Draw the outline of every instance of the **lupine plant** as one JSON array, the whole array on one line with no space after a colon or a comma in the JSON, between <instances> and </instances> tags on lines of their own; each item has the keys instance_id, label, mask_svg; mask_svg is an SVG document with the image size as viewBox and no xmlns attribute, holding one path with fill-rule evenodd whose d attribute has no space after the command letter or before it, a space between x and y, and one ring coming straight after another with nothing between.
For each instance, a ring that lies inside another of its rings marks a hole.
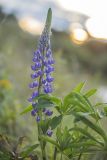
<instances>
[{"instance_id":1,"label":"lupine plant","mask_svg":"<svg viewBox=\"0 0 107 160\"><path fill-rule=\"evenodd\" d=\"M81 83L74 88L71 92L62 99L55 96L52 96L53 88L52 84L54 79L52 75L54 71L54 67L53 66L55 62L53 58L50 41L52 12L49 8L46 21L44 29L38 43L37 50L33 54L31 69L32 70L31 75L31 81L29 87L32 93L28 100L31 104L20 114L24 114L31 111L31 115L37 125L38 131L38 142L40 143L34 146L36 147L30 148L30 153L39 146L40 152L38 159L46 160L50 159L55 160L61 159L78 160L86 160L96 158L96 160L107 160L107 135L102 126L101 121L103 117L106 117L107 113L107 109L106 104L100 103L92 104L89 98L96 93L96 89L91 89L85 93L81 91L85 83ZM69 125L64 123L66 117L69 117Z\"/></svg>"}]
</instances>

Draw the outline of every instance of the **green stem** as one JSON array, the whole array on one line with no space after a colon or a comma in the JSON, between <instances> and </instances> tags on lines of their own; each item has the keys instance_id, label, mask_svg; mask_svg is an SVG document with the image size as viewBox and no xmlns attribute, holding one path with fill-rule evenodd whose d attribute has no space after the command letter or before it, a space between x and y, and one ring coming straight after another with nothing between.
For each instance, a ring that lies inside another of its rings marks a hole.
<instances>
[{"instance_id":1,"label":"green stem","mask_svg":"<svg viewBox=\"0 0 107 160\"><path fill-rule=\"evenodd\" d=\"M46 147L46 142L42 141L39 137L40 136L42 135L42 131L38 123L38 138L38 139L40 143L40 145L42 156L42 160L46 160L47 159L46 156L45 145Z\"/></svg>"},{"instance_id":2,"label":"green stem","mask_svg":"<svg viewBox=\"0 0 107 160\"><path fill-rule=\"evenodd\" d=\"M45 145L46 147L46 142L42 142L42 154L43 160L44 160L48 159L46 157Z\"/></svg>"},{"instance_id":3,"label":"green stem","mask_svg":"<svg viewBox=\"0 0 107 160\"><path fill-rule=\"evenodd\" d=\"M80 160L82 156L82 153L80 153L78 159L76 160Z\"/></svg>"},{"instance_id":4,"label":"green stem","mask_svg":"<svg viewBox=\"0 0 107 160\"><path fill-rule=\"evenodd\" d=\"M62 151L61 154L60 160L62 160Z\"/></svg>"},{"instance_id":5,"label":"green stem","mask_svg":"<svg viewBox=\"0 0 107 160\"><path fill-rule=\"evenodd\" d=\"M54 151L53 160L56 160L57 154L57 148L55 147Z\"/></svg>"}]
</instances>

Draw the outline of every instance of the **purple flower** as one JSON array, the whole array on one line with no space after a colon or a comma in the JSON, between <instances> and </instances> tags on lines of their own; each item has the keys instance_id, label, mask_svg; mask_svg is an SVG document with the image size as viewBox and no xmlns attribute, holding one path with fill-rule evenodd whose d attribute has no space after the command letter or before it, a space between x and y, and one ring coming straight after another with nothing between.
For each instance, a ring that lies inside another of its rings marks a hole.
<instances>
[{"instance_id":1,"label":"purple flower","mask_svg":"<svg viewBox=\"0 0 107 160\"><path fill-rule=\"evenodd\" d=\"M34 56L36 56L40 55L40 50L39 49L34 52Z\"/></svg>"},{"instance_id":2,"label":"purple flower","mask_svg":"<svg viewBox=\"0 0 107 160\"><path fill-rule=\"evenodd\" d=\"M39 85L38 81L34 81L33 84L34 87L37 87Z\"/></svg>"},{"instance_id":3,"label":"purple flower","mask_svg":"<svg viewBox=\"0 0 107 160\"><path fill-rule=\"evenodd\" d=\"M36 62L35 65L36 68L41 68L42 64L40 62Z\"/></svg>"},{"instance_id":4,"label":"purple flower","mask_svg":"<svg viewBox=\"0 0 107 160\"><path fill-rule=\"evenodd\" d=\"M34 116L36 115L37 111L37 109L35 109L31 111L31 115Z\"/></svg>"},{"instance_id":5,"label":"purple flower","mask_svg":"<svg viewBox=\"0 0 107 160\"><path fill-rule=\"evenodd\" d=\"M38 77L39 75L37 73L33 73L32 75L31 73L31 78L34 79Z\"/></svg>"},{"instance_id":6,"label":"purple flower","mask_svg":"<svg viewBox=\"0 0 107 160\"><path fill-rule=\"evenodd\" d=\"M35 62L37 62L38 58L36 57L37 56L33 57L32 61Z\"/></svg>"},{"instance_id":7,"label":"purple flower","mask_svg":"<svg viewBox=\"0 0 107 160\"><path fill-rule=\"evenodd\" d=\"M43 71L41 70L40 70L36 73L40 76L44 75L43 74Z\"/></svg>"},{"instance_id":8,"label":"purple flower","mask_svg":"<svg viewBox=\"0 0 107 160\"><path fill-rule=\"evenodd\" d=\"M47 75L47 79L46 77L47 82L51 82L55 79L49 75Z\"/></svg>"},{"instance_id":9,"label":"purple flower","mask_svg":"<svg viewBox=\"0 0 107 160\"><path fill-rule=\"evenodd\" d=\"M36 90L34 90L29 100L30 102L34 101L35 98L40 94L39 91L41 91L41 93L45 93L47 94L53 92L52 83L54 79L50 74L50 73L54 71L54 66L53 68L54 60L52 54L51 46L50 41L50 26L48 26L47 21L44 29L40 37L39 42L37 48L37 49L33 54L32 60L33 64L32 66L31 64L31 68L33 72L31 75L33 82L29 84L29 88L34 89L36 88Z\"/></svg>"},{"instance_id":10,"label":"purple flower","mask_svg":"<svg viewBox=\"0 0 107 160\"><path fill-rule=\"evenodd\" d=\"M29 86L29 88L32 88L30 89L34 88L34 84L32 83L30 83Z\"/></svg>"},{"instance_id":11,"label":"purple flower","mask_svg":"<svg viewBox=\"0 0 107 160\"><path fill-rule=\"evenodd\" d=\"M28 101L31 102L32 102L32 97L28 98Z\"/></svg>"},{"instance_id":12,"label":"purple flower","mask_svg":"<svg viewBox=\"0 0 107 160\"><path fill-rule=\"evenodd\" d=\"M48 64L47 60L45 58L43 61L44 66L47 66Z\"/></svg>"},{"instance_id":13,"label":"purple flower","mask_svg":"<svg viewBox=\"0 0 107 160\"><path fill-rule=\"evenodd\" d=\"M56 62L52 59L49 59L48 61L48 65L49 63L50 65L55 63Z\"/></svg>"},{"instance_id":14,"label":"purple flower","mask_svg":"<svg viewBox=\"0 0 107 160\"><path fill-rule=\"evenodd\" d=\"M38 122L40 121L40 117L38 115L36 118L37 123Z\"/></svg>"},{"instance_id":15,"label":"purple flower","mask_svg":"<svg viewBox=\"0 0 107 160\"><path fill-rule=\"evenodd\" d=\"M35 66L31 65L31 69L34 71L36 71L36 69L37 69L35 65L33 65Z\"/></svg>"},{"instance_id":16,"label":"purple flower","mask_svg":"<svg viewBox=\"0 0 107 160\"><path fill-rule=\"evenodd\" d=\"M46 80L44 79L42 79L42 84L45 84L46 82Z\"/></svg>"},{"instance_id":17,"label":"purple flower","mask_svg":"<svg viewBox=\"0 0 107 160\"><path fill-rule=\"evenodd\" d=\"M48 66L45 71L46 73L50 73L50 72L54 71L54 67L50 66Z\"/></svg>"},{"instance_id":18,"label":"purple flower","mask_svg":"<svg viewBox=\"0 0 107 160\"><path fill-rule=\"evenodd\" d=\"M53 111L47 110L46 109L45 113L47 116L51 116L53 113Z\"/></svg>"},{"instance_id":19,"label":"purple flower","mask_svg":"<svg viewBox=\"0 0 107 160\"><path fill-rule=\"evenodd\" d=\"M45 86L44 89L44 91L46 94L54 92L53 91L53 90L51 86Z\"/></svg>"},{"instance_id":20,"label":"purple flower","mask_svg":"<svg viewBox=\"0 0 107 160\"><path fill-rule=\"evenodd\" d=\"M52 53L51 49L47 49L49 50L46 52L46 57L49 58L52 54Z\"/></svg>"},{"instance_id":21,"label":"purple flower","mask_svg":"<svg viewBox=\"0 0 107 160\"><path fill-rule=\"evenodd\" d=\"M47 129L47 134L50 138L52 136L53 132L53 131L49 129L48 131Z\"/></svg>"},{"instance_id":22,"label":"purple flower","mask_svg":"<svg viewBox=\"0 0 107 160\"><path fill-rule=\"evenodd\" d=\"M32 94L32 99L36 98L39 94L38 95L38 91L34 91Z\"/></svg>"}]
</instances>

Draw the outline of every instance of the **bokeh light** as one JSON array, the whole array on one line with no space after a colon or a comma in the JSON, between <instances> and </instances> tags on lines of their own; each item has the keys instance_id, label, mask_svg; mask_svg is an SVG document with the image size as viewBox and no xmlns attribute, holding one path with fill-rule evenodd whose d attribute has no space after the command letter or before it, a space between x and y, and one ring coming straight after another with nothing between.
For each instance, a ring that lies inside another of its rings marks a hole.
<instances>
[{"instance_id":1,"label":"bokeh light","mask_svg":"<svg viewBox=\"0 0 107 160\"><path fill-rule=\"evenodd\" d=\"M103 18L99 17L95 17L97 18L91 18L87 20L86 25L88 31L91 36L95 38L106 39L107 39L107 22L104 18L103 16ZM100 20L101 18L101 22Z\"/></svg>"},{"instance_id":2,"label":"bokeh light","mask_svg":"<svg viewBox=\"0 0 107 160\"><path fill-rule=\"evenodd\" d=\"M86 31L84 29L80 28L77 28L73 30L70 36L72 41L77 44L81 44L85 43L88 39L88 35Z\"/></svg>"},{"instance_id":3,"label":"bokeh light","mask_svg":"<svg viewBox=\"0 0 107 160\"><path fill-rule=\"evenodd\" d=\"M21 18L18 23L19 23L19 25L21 28L22 29L25 31L26 31L32 34L37 35L41 33L42 29L43 28L42 23L41 23L32 17L24 17L26 18Z\"/></svg>"}]
</instances>

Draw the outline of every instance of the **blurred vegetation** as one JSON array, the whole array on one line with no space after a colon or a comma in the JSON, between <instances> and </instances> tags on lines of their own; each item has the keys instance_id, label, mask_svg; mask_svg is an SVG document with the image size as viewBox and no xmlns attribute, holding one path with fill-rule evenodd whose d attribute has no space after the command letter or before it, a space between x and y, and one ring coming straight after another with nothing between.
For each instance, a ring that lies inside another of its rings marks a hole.
<instances>
[{"instance_id":1,"label":"blurred vegetation","mask_svg":"<svg viewBox=\"0 0 107 160\"><path fill-rule=\"evenodd\" d=\"M36 49L38 36L33 35L25 31L21 30L18 24L17 20L14 15L10 14L11 15L5 15L1 9L0 14L0 66L1 70L0 73L0 77L8 75L8 77L12 82L12 83L17 91L19 98L23 100L24 98L25 100L28 95L28 88L27 86L30 80L30 65L33 51ZM57 62L56 65L56 77L60 78L61 80L58 84L57 80L55 80L56 85L60 85L60 83L64 77L63 74L57 74L57 70L65 70L64 74L65 74L69 77L68 80L68 84L71 84L71 80L74 76L74 82L77 78L78 76L78 80L77 82L81 81L81 78L83 81L85 76L87 80L90 76L97 76L97 78L102 78L102 80L106 79L107 75L107 45L103 43L94 41L87 42L86 44L80 46L73 43L71 41L70 37L68 33L60 32L58 32L54 30L52 30L52 45L54 56ZM58 89L58 93L62 94L62 90ZM3 69L3 74L2 72ZM64 88L65 89L68 87ZM26 101L25 104L27 103Z\"/></svg>"},{"instance_id":2,"label":"blurred vegetation","mask_svg":"<svg viewBox=\"0 0 107 160\"><path fill-rule=\"evenodd\" d=\"M2 9L0 9L0 134L8 134L9 136L18 137L26 135L33 140L36 136L36 135L35 123L29 115L24 116L24 118L19 115L19 114L28 103L27 100L28 96L30 95L28 87L28 83L30 82L30 74L31 70L30 69L32 54L36 49L38 37L24 31L19 27L18 22L13 13L8 15L3 13ZM77 82L88 80L88 84L95 87L101 85L106 84L107 74L107 44L105 43L95 41L91 41L79 46L71 42L69 34L62 32L58 32L52 29L52 45L54 56L56 62L55 67L55 71L54 75L55 79L55 94L59 96L63 96L74 87Z\"/></svg>"}]
</instances>

